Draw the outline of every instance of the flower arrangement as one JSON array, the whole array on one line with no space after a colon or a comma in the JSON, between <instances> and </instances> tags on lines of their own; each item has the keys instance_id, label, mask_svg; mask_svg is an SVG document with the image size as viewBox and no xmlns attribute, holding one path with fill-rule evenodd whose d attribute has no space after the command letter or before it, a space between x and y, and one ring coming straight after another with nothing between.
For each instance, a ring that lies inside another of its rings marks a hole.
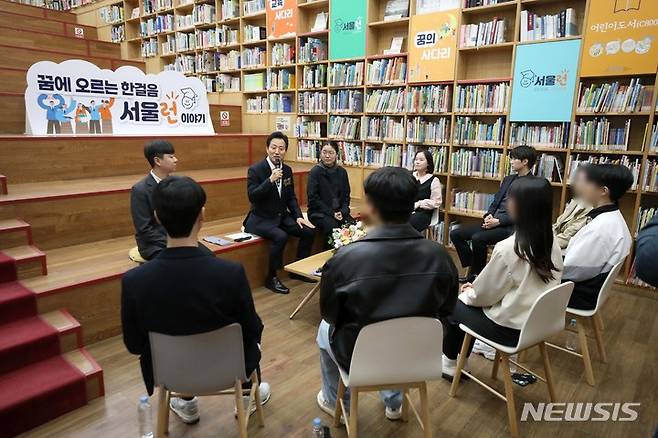
<instances>
[{"instance_id":1,"label":"flower arrangement","mask_svg":"<svg viewBox=\"0 0 658 438\"><path fill-rule=\"evenodd\" d=\"M354 224L347 224L339 228L334 228L330 237L329 238L329 244L336 249L345 246L358 240L366 236L365 228L362 222L359 221Z\"/></svg>"}]
</instances>

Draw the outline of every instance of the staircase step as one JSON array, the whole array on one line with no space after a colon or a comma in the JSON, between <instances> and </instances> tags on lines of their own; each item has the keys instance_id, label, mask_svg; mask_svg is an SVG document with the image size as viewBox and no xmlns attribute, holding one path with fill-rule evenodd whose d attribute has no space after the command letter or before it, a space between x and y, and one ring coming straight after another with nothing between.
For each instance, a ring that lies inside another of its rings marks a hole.
<instances>
[{"instance_id":1,"label":"staircase step","mask_svg":"<svg viewBox=\"0 0 658 438\"><path fill-rule=\"evenodd\" d=\"M19 22L22 29L40 32L45 32L67 36L75 37L75 28L79 28L83 29L83 38L92 39L97 39L97 30L95 27L66 22L51 18L35 17L18 12L9 12L0 10L0 25L5 26L14 26Z\"/></svg>"},{"instance_id":2,"label":"staircase step","mask_svg":"<svg viewBox=\"0 0 658 438\"><path fill-rule=\"evenodd\" d=\"M0 194L8 194L7 185L7 179L5 175L0 175Z\"/></svg>"},{"instance_id":3,"label":"staircase step","mask_svg":"<svg viewBox=\"0 0 658 438\"><path fill-rule=\"evenodd\" d=\"M87 401L90 401L99 397L104 396L104 387L103 370L93 357L83 348L80 348L63 354L64 359L80 371L85 376Z\"/></svg>"},{"instance_id":4,"label":"staircase step","mask_svg":"<svg viewBox=\"0 0 658 438\"><path fill-rule=\"evenodd\" d=\"M0 325L0 375L8 373L60 354L58 339L58 333L56 329L42 320L38 315L29 317Z\"/></svg>"},{"instance_id":5,"label":"staircase step","mask_svg":"<svg viewBox=\"0 0 658 438\"><path fill-rule=\"evenodd\" d=\"M39 318L54 328L58 332L60 348L60 352L67 352L75 350L83 346L81 325L69 312L63 309L55 311L39 314Z\"/></svg>"},{"instance_id":6,"label":"staircase step","mask_svg":"<svg viewBox=\"0 0 658 438\"><path fill-rule=\"evenodd\" d=\"M35 293L28 289L17 281L0 282L0 324L4 324L32 316L36 314L37 310Z\"/></svg>"},{"instance_id":7,"label":"staircase step","mask_svg":"<svg viewBox=\"0 0 658 438\"><path fill-rule=\"evenodd\" d=\"M16 218L14 219L4 219L0 220L0 250L3 248L7 248L24 245L31 245L32 243L31 226L21 219Z\"/></svg>"},{"instance_id":8,"label":"staircase step","mask_svg":"<svg viewBox=\"0 0 658 438\"><path fill-rule=\"evenodd\" d=\"M46 254L33 245L24 245L8 248L4 248L0 251L16 261L18 273L18 279L25 279L37 276L47 275L47 271Z\"/></svg>"}]
</instances>

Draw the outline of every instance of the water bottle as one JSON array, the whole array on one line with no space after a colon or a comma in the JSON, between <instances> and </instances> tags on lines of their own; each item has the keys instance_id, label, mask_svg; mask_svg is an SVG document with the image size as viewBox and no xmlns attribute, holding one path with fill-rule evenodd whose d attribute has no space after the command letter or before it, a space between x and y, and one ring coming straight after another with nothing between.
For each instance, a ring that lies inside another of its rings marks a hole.
<instances>
[{"instance_id":1,"label":"water bottle","mask_svg":"<svg viewBox=\"0 0 658 438\"><path fill-rule=\"evenodd\" d=\"M147 395L142 395L139 400L138 410L139 434L140 438L153 438L152 414L151 405L149 399Z\"/></svg>"},{"instance_id":2,"label":"water bottle","mask_svg":"<svg viewBox=\"0 0 658 438\"><path fill-rule=\"evenodd\" d=\"M576 319L571 319L569 325L570 330L567 331L567 336L565 348L574 352L577 348L578 342L577 334L576 330L577 330L576 326L577 322Z\"/></svg>"},{"instance_id":3,"label":"water bottle","mask_svg":"<svg viewBox=\"0 0 658 438\"><path fill-rule=\"evenodd\" d=\"M324 434L321 419L319 418L315 418L312 423L312 438L323 438Z\"/></svg>"}]
</instances>

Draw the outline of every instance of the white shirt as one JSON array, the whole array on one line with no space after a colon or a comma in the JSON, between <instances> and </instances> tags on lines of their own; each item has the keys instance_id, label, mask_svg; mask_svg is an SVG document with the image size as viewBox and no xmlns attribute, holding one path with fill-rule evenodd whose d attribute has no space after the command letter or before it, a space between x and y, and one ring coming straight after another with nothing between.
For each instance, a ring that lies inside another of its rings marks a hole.
<instances>
[{"instance_id":1,"label":"white shirt","mask_svg":"<svg viewBox=\"0 0 658 438\"><path fill-rule=\"evenodd\" d=\"M430 197L431 198L417 201L414 208L420 208L428 210L433 210L440 207L442 202L441 184L438 178L435 178L432 182L430 187L431 191ZM413 176L422 184L432 177L432 174L425 174L423 177L419 178L417 172L413 171Z\"/></svg>"},{"instance_id":2,"label":"white shirt","mask_svg":"<svg viewBox=\"0 0 658 438\"><path fill-rule=\"evenodd\" d=\"M150 173L152 177L153 177L157 184L159 184L160 183L162 179L158 177L154 171L152 170L151 169Z\"/></svg>"},{"instance_id":3,"label":"white shirt","mask_svg":"<svg viewBox=\"0 0 658 438\"><path fill-rule=\"evenodd\" d=\"M280 196L281 196L282 190L282 178L281 178L277 180L275 184L276 184L279 195ZM271 160L269 156L266 159L272 171L277 167ZM281 163L280 166L283 167L283 163Z\"/></svg>"}]
</instances>

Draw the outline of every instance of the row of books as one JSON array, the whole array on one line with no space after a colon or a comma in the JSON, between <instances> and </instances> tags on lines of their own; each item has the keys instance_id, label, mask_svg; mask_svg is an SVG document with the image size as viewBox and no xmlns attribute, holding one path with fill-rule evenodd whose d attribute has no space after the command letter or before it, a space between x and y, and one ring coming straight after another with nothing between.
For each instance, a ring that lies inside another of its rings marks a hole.
<instances>
[{"instance_id":1,"label":"row of books","mask_svg":"<svg viewBox=\"0 0 658 438\"><path fill-rule=\"evenodd\" d=\"M455 105L454 111L469 113L501 113L507 110L508 93L510 89L510 85L507 81L496 84L457 85L457 87L454 105Z\"/></svg>"},{"instance_id":2,"label":"row of books","mask_svg":"<svg viewBox=\"0 0 658 438\"><path fill-rule=\"evenodd\" d=\"M217 91L224 92L233 92L240 91L240 76L234 76L222 73L217 75L216 79L217 85Z\"/></svg>"},{"instance_id":3,"label":"row of books","mask_svg":"<svg viewBox=\"0 0 658 438\"><path fill-rule=\"evenodd\" d=\"M204 52L196 53L196 61L195 65L197 73L205 73L217 71L219 67L218 62L218 58L214 52Z\"/></svg>"},{"instance_id":4,"label":"row of books","mask_svg":"<svg viewBox=\"0 0 658 438\"><path fill-rule=\"evenodd\" d=\"M448 168L449 151L447 147L431 147L426 149L432 156L435 167L435 173L440 173L438 172L446 173ZM402 155L402 167L404 167L413 172L415 156L420 150L425 149L417 145L407 145Z\"/></svg>"},{"instance_id":5,"label":"row of books","mask_svg":"<svg viewBox=\"0 0 658 438\"><path fill-rule=\"evenodd\" d=\"M300 41L299 63L312 63L327 60L327 56L328 50L326 41L316 38L309 37L305 40Z\"/></svg>"},{"instance_id":6,"label":"row of books","mask_svg":"<svg viewBox=\"0 0 658 438\"><path fill-rule=\"evenodd\" d=\"M476 213L485 213L493 201L495 194L491 193L486 193L475 191L463 191L460 189L456 188L451 190L451 207L455 209L469 211Z\"/></svg>"},{"instance_id":7,"label":"row of books","mask_svg":"<svg viewBox=\"0 0 658 438\"><path fill-rule=\"evenodd\" d=\"M359 90L337 90L337 92L331 93L329 101L330 106L329 107L330 112L347 113L359 113L363 112L363 92Z\"/></svg>"},{"instance_id":8,"label":"row of books","mask_svg":"<svg viewBox=\"0 0 658 438\"><path fill-rule=\"evenodd\" d=\"M526 10L521 10L520 21L520 42L544 40L576 36L578 32L575 9L571 8L567 8L555 14L539 15Z\"/></svg>"},{"instance_id":9,"label":"row of books","mask_svg":"<svg viewBox=\"0 0 658 438\"><path fill-rule=\"evenodd\" d=\"M266 62L266 50L261 47L253 47L249 48L245 48L242 52L242 59L243 67L260 67L265 66Z\"/></svg>"},{"instance_id":10,"label":"row of books","mask_svg":"<svg viewBox=\"0 0 658 438\"><path fill-rule=\"evenodd\" d=\"M488 123L468 117L457 117L454 133L454 140L456 144L463 145L472 145L476 144L487 145L497 145L499 146L503 144L505 122L501 116L493 123Z\"/></svg>"},{"instance_id":11,"label":"row of books","mask_svg":"<svg viewBox=\"0 0 658 438\"><path fill-rule=\"evenodd\" d=\"M366 104L366 112L377 113L399 113L404 111L405 97L405 90L402 88L393 88L389 89L379 89L373 90L367 95Z\"/></svg>"},{"instance_id":12,"label":"row of books","mask_svg":"<svg viewBox=\"0 0 658 438\"><path fill-rule=\"evenodd\" d=\"M274 70L268 71L267 78L266 86L268 90L287 90L295 88L295 75L294 71L282 69L280 70Z\"/></svg>"},{"instance_id":13,"label":"row of books","mask_svg":"<svg viewBox=\"0 0 658 438\"><path fill-rule=\"evenodd\" d=\"M266 96L254 96L246 99L246 105L245 112L255 114L262 113L267 113L268 109L268 100Z\"/></svg>"},{"instance_id":14,"label":"row of books","mask_svg":"<svg viewBox=\"0 0 658 438\"><path fill-rule=\"evenodd\" d=\"M451 165L450 170L452 174L464 176L474 176L495 178L499 177L500 171L500 166L503 155L500 151L488 149L462 149L464 148L452 152L450 161Z\"/></svg>"},{"instance_id":15,"label":"row of books","mask_svg":"<svg viewBox=\"0 0 658 438\"><path fill-rule=\"evenodd\" d=\"M658 207L648 207L640 206L638 211L637 220L635 231L635 235L649 223L658 212Z\"/></svg>"},{"instance_id":16,"label":"row of books","mask_svg":"<svg viewBox=\"0 0 658 438\"><path fill-rule=\"evenodd\" d=\"M511 147L522 145L529 145L539 148L566 148L568 143L569 129L570 122L565 122L555 125L530 125L526 123L521 124L514 122L510 124L510 134L509 143Z\"/></svg>"},{"instance_id":17,"label":"row of books","mask_svg":"<svg viewBox=\"0 0 658 438\"><path fill-rule=\"evenodd\" d=\"M546 178L549 181L563 183L564 168L564 164L562 160L559 156L541 153L539 156L532 170L533 175ZM511 166L507 173L507 174L511 174Z\"/></svg>"},{"instance_id":18,"label":"row of books","mask_svg":"<svg viewBox=\"0 0 658 438\"><path fill-rule=\"evenodd\" d=\"M378 145L366 144L364 154L364 165L372 167L397 166L401 166L401 157L402 145L397 145L385 144L380 147Z\"/></svg>"},{"instance_id":19,"label":"row of books","mask_svg":"<svg viewBox=\"0 0 658 438\"><path fill-rule=\"evenodd\" d=\"M327 136L327 126L326 122L311 119L310 117L304 116L299 116L296 118L295 131L295 136L299 138L319 138Z\"/></svg>"},{"instance_id":20,"label":"row of books","mask_svg":"<svg viewBox=\"0 0 658 438\"><path fill-rule=\"evenodd\" d=\"M363 137L367 140L403 141L405 133L403 120L400 118L386 116L384 117L364 117L363 124Z\"/></svg>"},{"instance_id":21,"label":"row of books","mask_svg":"<svg viewBox=\"0 0 658 438\"><path fill-rule=\"evenodd\" d=\"M179 52L194 50L196 47L196 38L194 33L188 33L176 32L175 36L176 46L176 51Z\"/></svg>"},{"instance_id":22,"label":"row of books","mask_svg":"<svg viewBox=\"0 0 658 438\"><path fill-rule=\"evenodd\" d=\"M653 152L657 152L658 150L658 123L654 123L651 130L649 145L649 151Z\"/></svg>"},{"instance_id":23,"label":"row of books","mask_svg":"<svg viewBox=\"0 0 658 438\"><path fill-rule=\"evenodd\" d=\"M215 22L215 7L209 4L198 4L194 6L193 13L193 21L195 25L206 24L211 24Z\"/></svg>"},{"instance_id":24,"label":"row of books","mask_svg":"<svg viewBox=\"0 0 658 438\"><path fill-rule=\"evenodd\" d=\"M328 82L330 87L349 86L358 86L363 85L364 62L357 62L353 63L336 63L331 65L328 71Z\"/></svg>"},{"instance_id":25,"label":"row of books","mask_svg":"<svg viewBox=\"0 0 658 438\"><path fill-rule=\"evenodd\" d=\"M478 47L503 43L505 42L505 31L506 27L504 19L494 17L491 21L474 24L467 24L461 25L460 32L460 48Z\"/></svg>"},{"instance_id":26,"label":"row of books","mask_svg":"<svg viewBox=\"0 0 658 438\"><path fill-rule=\"evenodd\" d=\"M641 287L649 289L656 290L656 288L643 281L637 277L635 269L635 259L634 259L626 281L626 285L632 285Z\"/></svg>"},{"instance_id":27,"label":"row of books","mask_svg":"<svg viewBox=\"0 0 658 438\"><path fill-rule=\"evenodd\" d=\"M376 60L367 65L367 83L371 85L385 85L403 83L406 81L407 64L405 58L399 57L394 58Z\"/></svg>"},{"instance_id":28,"label":"row of books","mask_svg":"<svg viewBox=\"0 0 658 438\"><path fill-rule=\"evenodd\" d=\"M406 128L406 138L408 142L421 143L445 144L449 143L450 131L450 119L446 117L435 119L428 119L421 117L413 117L408 120Z\"/></svg>"},{"instance_id":29,"label":"row of books","mask_svg":"<svg viewBox=\"0 0 658 438\"><path fill-rule=\"evenodd\" d=\"M333 144L338 147L338 159L343 165L354 166L360 166L362 163L362 149L360 144L340 141ZM317 140L299 140L298 147L297 160L316 162L320 159L320 152L325 143Z\"/></svg>"},{"instance_id":30,"label":"row of books","mask_svg":"<svg viewBox=\"0 0 658 438\"><path fill-rule=\"evenodd\" d=\"M407 90L406 109L408 112L419 113L441 113L449 111L451 95L449 86L443 85L427 85L429 86L411 87Z\"/></svg>"},{"instance_id":31,"label":"row of books","mask_svg":"<svg viewBox=\"0 0 658 438\"><path fill-rule=\"evenodd\" d=\"M322 92L303 92L298 94L298 111L301 113L312 114L323 113L327 113L327 94Z\"/></svg>"},{"instance_id":32,"label":"row of books","mask_svg":"<svg viewBox=\"0 0 658 438\"><path fill-rule=\"evenodd\" d=\"M571 155L568 168L569 170L569 175L568 180L569 184L573 184L578 166L585 164L612 164L623 165L629 168L629 169L633 175L634 181L631 187L632 190L636 190L638 186L638 182L640 174L641 162L640 158L634 158L632 159L625 155L612 157L608 156L594 155L589 156L581 154L576 154L575 156Z\"/></svg>"},{"instance_id":33,"label":"row of books","mask_svg":"<svg viewBox=\"0 0 658 438\"><path fill-rule=\"evenodd\" d=\"M247 43L248 42L258 41L265 40L266 36L266 28L263 26L258 26L248 24L243 27L243 42Z\"/></svg>"},{"instance_id":34,"label":"row of books","mask_svg":"<svg viewBox=\"0 0 658 438\"><path fill-rule=\"evenodd\" d=\"M144 15L152 14L156 12L156 2L153 0L143 0L142 4L143 12Z\"/></svg>"},{"instance_id":35,"label":"row of books","mask_svg":"<svg viewBox=\"0 0 658 438\"><path fill-rule=\"evenodd\" d=\"M172 9L174 5L174 1L172 0L157 0L156 3L156 10L159 11L167 10ZM186 4L183 2L181 2L181 4Z\"/></svg>"},{"instance_id":36,"label":"row of books","mask_svg":"<svg viewBox=\"0 0 658 438\"><path fill-rule=\"evenodd\" d=\"M360 137L360 124L361 122L359 118L340 116L330 116L328 133L330 138L342 139L343 140L358 140Z\"/></svg>"},{"instance_id":37,"label":"row of books","mask_svg":"<svg viewBox=\"0 0 658 438\"><path fill-rule=\"evenodd\" d=\"M156 38L149 38L151 39L142 40L141 45L141 56L145 58L149 57L153 57L158 55L158 43Z\"/></svg>"},{"instance_id":38,"label":"row of books","mask_svg":"<svg viewBox=\"0 0 658 438\"><path fill-rule=\"evenodd\" d=\"M144 21L140 22L140 34L142 37L146 37L154 35L163 32L169 32L174 30L174 15L161 15L153 18L150 18Z\"/></svg>"},{"instance_id":39,"label":"row of books","mask_svg":"<svg viewBox=\"0 0 658 438\"><path fill-rule=\"evenodd\" d=\"M99 9L99 16L103 23L108 24L118 23L124 21L124 9L122 5L111 5Z\"/></svg>"},{"instance_id":40,"label":"row of books","mask_svg":"<svg viewBox=\"0 0 658 438\"><path fill-rule=\"evenodd\" d=\"M214 48L217 44L217 33L216 29L211 29L201 30L197 29L195 33L196 47L203 48Z\"/></svg>"},{"instance_id":41,"label":"row of books","mask_svg":"<svg viewBox=\"0 0 658 438\"><path fill-rule=\"evenodd\" d=\"M162 53L163 55L167 55L172 54L176 52L176 39L175 35L169 34L170 35L166 35L165 39L162 43Z\"/></svg>"},{"instance_id":42,"label":"row of books","mask_svg":"<svg viewBox=\"0 0 658 438\"><path fill-rule=\"evenodd\" d=\"M489 6L497 4L504 3L511 1L515 1L513 0L463 0L462 3L462 8L468 8L485 6Z\"/></svg>"},{"instance_id":43,"label":"row of books","mask_svg":"<svg viewBox=\"0 0 658 438\"><path fill-rule=\"evenodd\" d=\"M611 121L604 117L591 120L581 119L576 123L572 132L572 143L575 149L596 150L628 150L629 139L631 123L631 118L625 121L623 126L615 127L611 126Z\"/></svg>"},{"instance_id":44,"label":"row of books","mask_svg":"<svg viewBox=\"0 0 658 438\"><path fill-rule=\"evenodd\" d=\"M294 95L285 93L276 93L269 95L269 112L274 113L292 113L294 110Z\"/></svg>"},{"instance_id":45,"label":"row of books","mask_svg":"<svg viewBox=\"0 0 658 438\"><path fill-rule=\"evenodd\" d=\"M243 0L243 14L248 15L260 13L265 11L265 0Z\"/></svg>"},{"instance_id":46,"label":"row of books","mask_svg":"<svg viewBox=\"0 0 658 438\"><path fill-rule=\"evenodd\" d=\"M239 51L235 50L232 50L226 53L217 53L219 57L219 71L225 71L238 70L241 66L241 55Z\"/></svg>"},{"instance_id":47,"label":"row of books","mask_svg":"<svg viewBox=\"0 0 658 438\"><path fill-rule=\"evenodd\" d=\"M656 159L652 159L646 161L644 169L642 181L641 185L644 191L658 192L658 162Z\"/></svg>"},{"instance_id":48,"label":"row of books","mask_svg":"<svg viewBox=\"0 0 658 438\"><path fill-rule=\"evenodd\" d=\"M271 48L271 66L281 66L293 64L295 63L295 46L287 43L275 43Z\"/></svg>"},{"instance_id":49,"label":"row of books","mask_svg":"<svg viewBox=\"0 0 658 438\"><path fill-rule=\"evenodd\" d=\"M446 234L445 231L445 222L441 220L438 224L431 226L427 229L427 238L429 239L445 245L446 244L445 239ZM448 239L448 245L452 245L449 235L450 231L451 232L459 226L458 222L454 221L449 224ZM464 1L470 1L466 0Z\"/></svg>"},{"instance_id":50,"label":"row of books","mask_svg":"<svg viewBox=\"0 0 658 438\"><path fill-rule=\"evenodd\" d=\"M195 57L191 55L184 55L180 56L177 56L172 64L165 66L165 70L170 70L179 72L184 73L191 73L195 72Z\"/></svg>"},{"instance_id":51,"label":"row of books","mask_svg":"<svg viewBox=\"0 0 658 438\"><path fill-rule=\"evenodd\" d=\"M221 6L220 11L222 16L218 17L221 20L225 20L239 17L239 0L221 0L220 2Z\"/></svg>"},{"instance_id":52,"label":"row of books","mask_svg":"<svg viewBox=\"0 0 658 438\"><path fill-rule=\"evenodd\" d=\"M327 67L323 64L318 65L310 66L304 66L303 71L302 84L302 88L308 89L309 88L321 88L326 87L327 83Z\"/></svg>"},{"instance_id":53,"label":"row of books","mask_svg":"<svg viewBox=\"0 0 658 438\"><path fill-rule=\"evenodd\" d=\"M181 30L194 30L194 20L192 14L186 15L175 15L175 29L180 31Z\"/></svg>"},{"instance_id":54,"label":"row of books","mask_svg":"<svg viewBox=\"0 0 658 438\"><path fill-rule=\"evenodd\" d=\"M125 41L126 36L125 33L125 25L121 24L121 25L111 27L111 41L115 43L119 43L120 42Z\"/></svg>"},{"instance_id":55,"label":"row of books","mask_svg":"<svg viewBox=\"0 0 658 438\"><path fill-rule=\"evenodd\" d=\"M618 80L611 83L593 84L586 86L580 82L578 93L579 97L577 110L581 112L628 112L649 111L651 107L651 102L653 91L653 86L647 85L642 85L640 78L631 78L629 85L622 85Z\"/></svg>"},{"instance_id":56,"label":"row of books","mask_svg":"<svg viewBox=\"0 0 658 438\"><path fill-rule=\"evenodd\" d=\"M322 146L324 143L317 140L299 140L297 150L297 160L303 161L307 161L316 162L320 159L321 154L320 153Z\"/></svg>"}]
</instances>

